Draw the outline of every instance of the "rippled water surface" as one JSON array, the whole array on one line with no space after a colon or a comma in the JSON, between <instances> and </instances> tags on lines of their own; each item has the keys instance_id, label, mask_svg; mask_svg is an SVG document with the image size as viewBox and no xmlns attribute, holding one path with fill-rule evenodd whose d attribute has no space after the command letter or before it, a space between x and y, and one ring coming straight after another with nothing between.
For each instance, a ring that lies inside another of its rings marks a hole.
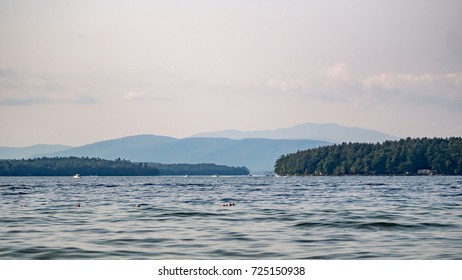
<instances>
[{"instance_id":1,"label":"rippled water surface","mask_svg":"<svg viewBox=\"0 0 462 280\"><path fill-rule=\"evenodd\" d=\"M462 259L462 177L432 176L428 177L235 177L85 177L78 179L59 177L24 177L14 178L0 177L0 259L305 259ZM235 206L222 206L234 202Z\"/></svg>"}]
</instances>

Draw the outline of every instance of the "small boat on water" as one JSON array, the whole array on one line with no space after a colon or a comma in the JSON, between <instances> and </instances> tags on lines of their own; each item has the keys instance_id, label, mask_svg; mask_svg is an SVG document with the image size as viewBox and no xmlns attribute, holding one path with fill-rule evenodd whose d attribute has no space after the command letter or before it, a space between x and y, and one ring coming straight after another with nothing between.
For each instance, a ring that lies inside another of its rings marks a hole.
<instances>
[{"instance_id":1,"label":"small boat on water","mask_svg":"<svg viewBox=\"0 0 462 280\"><path fill-rule=\"evenodd\" d=\"M210 177L219 177L219 175L217 174L213 175Z\"/></svg>"},{"instance_id":2,"label":"small boat on water","mask_svg":"<svg viewBox=\"0 0 462 280\"><path fill-rule=\"evenodd\" d=\"M72 177L75 178L81 178L80 174L76 174Z\"/></svg>"}]
</instances>

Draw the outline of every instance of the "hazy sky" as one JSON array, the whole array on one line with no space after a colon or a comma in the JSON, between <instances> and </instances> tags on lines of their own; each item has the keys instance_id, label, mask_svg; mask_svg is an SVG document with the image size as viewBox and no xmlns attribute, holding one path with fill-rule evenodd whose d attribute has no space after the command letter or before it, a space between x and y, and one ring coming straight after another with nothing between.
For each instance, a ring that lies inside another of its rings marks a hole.
<instances>
[{"instance_id":1,"label":"hazy sky","mask_svg":"<svg viewBox=\"0 0 462 280\"><path fill-rule=\"evenodd\" d=\"M462 0L332 1L263 0L225 1L210 0L120 1L0 0L0 146L23 146L40 143L80 145L101 140L144 133L183 138L199 132L228 129L253 130L283 128L307 122L330 123L374 129L400 137L462 136Z\"/></svg>"}]
</instances>

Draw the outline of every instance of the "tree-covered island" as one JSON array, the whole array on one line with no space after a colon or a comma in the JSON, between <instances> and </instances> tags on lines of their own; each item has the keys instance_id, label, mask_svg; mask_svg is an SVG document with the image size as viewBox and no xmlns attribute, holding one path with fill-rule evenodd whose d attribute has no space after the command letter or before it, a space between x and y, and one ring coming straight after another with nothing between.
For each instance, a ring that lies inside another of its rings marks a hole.
<instances>
[{"instance_id":1,"label":"tree-covered island","mask_svg":"<svg viewBox=\"0 0 462 280\"><path fill-rule=\"evenodd\" d=\"M140 163L133 163L127 160L118 159L116 160L107 160L98 158L78 157L58 157L50 158L45 157L41 158L16 160L0 160L0 176L71 176L75 174L79 174L83 176L89 176L93 175L102 176L155 176L159 175L159 170L146 164Z\"/></svg>"},{"instance_id":2,"label":"tree-covered island","mask_svg":"<svg viewBox=\"0 0 462 280\"><path fill-rule=\"evenodd\" d=\"M373 144L365 143L346 143L320 147L281 156L275 163L275 173L279 175L427 175L431 174L450 175L462 175L462 137L453 137L451 138L421 138L414 139L410 138Z\"/></svg>"},{"instance_id":3,"label":"tree-covered island","mask_svg":"<svg viewBox=\"0 0 462 280\"><path fill-rule=\"evenodd\" d=\"M78 173L82 176L147 176L170 175L209 175L213 174L226 175L249 175L249 170L245 167L231 167L222 165L210 164L170 164L148 163L136 163L121 159L113 160L109 160L97 158L79 157L58 157L50 158L45 157L41 158L14 160L0 160L0 176L71 176Z\"/></svg>"}]
</instances>

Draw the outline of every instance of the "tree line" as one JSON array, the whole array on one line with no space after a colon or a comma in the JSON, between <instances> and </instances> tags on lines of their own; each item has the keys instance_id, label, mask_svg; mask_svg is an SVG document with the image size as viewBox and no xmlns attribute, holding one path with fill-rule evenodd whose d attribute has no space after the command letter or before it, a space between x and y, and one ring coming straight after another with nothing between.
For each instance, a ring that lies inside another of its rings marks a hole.
<instances>
[{"instance_id":1,"label":"tree line","mask_svg":"<svg viewBox=\"0 0 462 280\"><path fill-rule=\"evenodd\" d=\"M116 160L107 160L98 158L78 157L58 157L50 158L44 157L42 158L16 160L0 160L0 176L70 176L77 174L84 176L98 175L99 176L154 176L159 174L158 169L142 163L133 163L127 160L118 159Z\"/></svg>"},{"instance_id":2,"label":"tree line","mask_svg":"<svg viewBox=\"0 0 462 280\"><path fill-rule=\"evenodd\" d=\"M124 159L108 160L98 158L80 157L55 157L51 158L43 157L42 158L5 160L0 160L0 176L71 176L77 174L84 176L146 176L169 175L249 175L249 170L245 167L231 167L223 165L209 164L172 164L150 163L135 163Z\"/></svg>"},{"instance_id":3,"label":"tree line","mask_svg":"<svg viewBox=\"0 0 462 280\"><path fill-rule=\"evenodd\" d=\"M152 163L148 163L149 166L152 166L158 169L160 175L249 175L249 169L246 167L239 167L211 164L212 163L190 164L170 164Z\"/></svg>"},{"instance_id":4,"label":"tree line","mask_svg":"<svg viewBox=\"0 0 462 280\"><path fill-rule=\"evenodd\" d=\"M315 148L281 156L275 163L275 173L279 175L406 175L429 174L454 175L462 175L462 137L452 137L450 138L409 138L396 141L386 141L382 143L345 143Z\"/></svg>"}]
</instances>

